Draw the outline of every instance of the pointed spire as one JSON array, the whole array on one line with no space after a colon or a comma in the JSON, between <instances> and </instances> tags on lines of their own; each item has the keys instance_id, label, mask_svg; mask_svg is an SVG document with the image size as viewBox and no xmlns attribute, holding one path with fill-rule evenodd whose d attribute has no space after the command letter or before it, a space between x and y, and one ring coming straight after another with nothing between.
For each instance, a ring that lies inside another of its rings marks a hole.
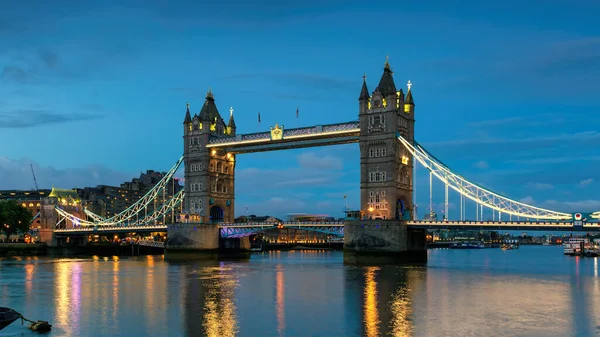
<instances>
[{"instance_id":1,"label":"pointed spire","mask_svg":"<svg viewBox=\"0 0 600 337\"><path fill-rule=\"evenodd\" d=\"M379 84L377 88L382 94L385 97L392 95L396 95L396 89L395 84L393 78L393 73L390 66L389 61L389 56L386 56L386 61L384 67L384 71L380 80Z\"/></svg>"},{"instance_id":2,"label":"pointed spire","mask_svg":"<svg viewBox=\"0 0 600 337\"><path fill-rule=\"evenodd\" d=\"M366 72L363 76L363 82L361 92L359 97L359 101L368 101L369 97L369 93L366 82L366 77L367 79Z\"/></svg>"},{"instance_id":3,"label":"pointed spire","mask_svg":"<svg viewBox=\"0 0 600 337\"><path fill-rule=\"evenodd\" d=\"M210 87L206 95L206 99L202 108L199 114L200 120L204 122L213 122L217 116L218 117L221 118L215 103L214 96Z\"/></svg>"},{"instance_id":4,"label":"pointed spire","mask_svg":"<svg viewBox=\"0 0 600 337\"><path fill-rule=\"evenodd\" d=\"M214 97L212 91L213 90L209 87L208 91L206 95L206 100L213 100L214 102Z\"/></svg>"},{"instance_id":5,"label":"pointed spire","mask_svg":"<svg viewBox=\"0 0 600 337\"><path fill-rule=\"evenodd\" d=\"M230 107L230 116L228 124L228 127L233 129L234 128L236 127L233 114L234 110L233 107Z\"/></svg>"},{"instance_id":6,"label":"pointed spire","mask_svg":"<svg viewBox=\"0 0 600 337\"><path fill-rule=\"evenodd\" d=\"M186 124L190 123L191 121L190 107L190 103L188 101L186 104L186 111L185 118L183 123Z\"/></svg>"},{"instance_id":7,"label":"pointed spire","mask_svg":"<svg viewBox=\"0 0 600 337\"><path fill-rule=\"evenodd\" d=\"M408 89L405 100L405 104L410 104L414 105L414 103L411 88L412 84L410 80L409 80L407 84Z\"/></svg>"}]
</instances>

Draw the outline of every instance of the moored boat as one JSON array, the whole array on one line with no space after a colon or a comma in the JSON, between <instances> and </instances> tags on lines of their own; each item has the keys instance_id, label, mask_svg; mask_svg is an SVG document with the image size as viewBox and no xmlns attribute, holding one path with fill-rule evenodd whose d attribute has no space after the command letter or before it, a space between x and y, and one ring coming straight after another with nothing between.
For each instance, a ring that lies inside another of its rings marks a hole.
<instances>
[{"instance_id":1,"label":"moored boat","mask_svg":"<svg viewBox=\"0 0 600 337\"><path fill-rule=\"evenodd\" d=\"M21 314L12 309L8 308L0 307L0 330L1 330L12 323L13 322L18 319L21 318Z\"/></svg>"}]
</instances>

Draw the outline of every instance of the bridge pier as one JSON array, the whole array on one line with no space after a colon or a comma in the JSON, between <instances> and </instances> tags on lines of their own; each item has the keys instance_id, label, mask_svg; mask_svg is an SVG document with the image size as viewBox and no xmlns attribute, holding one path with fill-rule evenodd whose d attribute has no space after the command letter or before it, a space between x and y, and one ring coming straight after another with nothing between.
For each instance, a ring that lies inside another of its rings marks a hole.
<instances>
[{"instance_id":1,"label":"bridge pier","mask_svg":"<svg viewBox=\"0 0 600 337\"><path fill-rule=\"evenodd\" d=\"M350 220L346 222L344 232L344 262L352 264L393 263L391 264L422 264L427 262L426 233L425 229L414 229L407 227L406 221L398 220Z\"/></svg>"},{"instance_id":2,"label":"bridge pier","mask_svg":"<svg viewBox=\"0 0 600 337\"><path fill-rule=\"evenodd\" d=\"M220 256L227 256L232 257L243 256L241 257L249 256L250 250L249 237L221 239L219 225L217 224L191 223L178 223L167 225L167 240L165 244L165 258L171 259L188 258L216 258Z\"/></svg>"}]
</instances>

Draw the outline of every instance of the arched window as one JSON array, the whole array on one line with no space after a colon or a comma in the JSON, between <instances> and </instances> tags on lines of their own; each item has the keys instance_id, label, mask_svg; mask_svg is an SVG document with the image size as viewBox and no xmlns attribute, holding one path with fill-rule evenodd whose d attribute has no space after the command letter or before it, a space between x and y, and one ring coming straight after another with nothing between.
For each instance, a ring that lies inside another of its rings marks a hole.
<instances>
[{"instance_id":1,"label":"arched window","mask_svg":"<svg viewBox=\"0 0 600 337\"><path fill-rule=\"evenodd\" d=\"M222 164L223 163L219 162L217 164L217 172L222 172Z\"/></svg>"}]
</instances>

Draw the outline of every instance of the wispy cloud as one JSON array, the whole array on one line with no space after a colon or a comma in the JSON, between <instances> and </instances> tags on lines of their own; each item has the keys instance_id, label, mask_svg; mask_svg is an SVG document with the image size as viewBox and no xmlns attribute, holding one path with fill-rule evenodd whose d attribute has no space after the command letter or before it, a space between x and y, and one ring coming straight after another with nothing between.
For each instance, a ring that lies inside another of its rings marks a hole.
<instances>
[{"instance_id":1,"label":"wispy cloud","mask_svg":"<svg viewBox=\"0 0 600 337\"><path fill-rule=\"evenodd\" d=\"M581 187L585 187L593 183L594 181L594 179L593 178L590 178L582 180L579 182L579 186Z\"/></svg>"},{"instance_id":2,"label":"wispy cloud","mask_svg":"<svg viewBox=\"0 0 600 337\"><path fill-rule=\"evenodd\" d=\"M64 188L70 188L90 186L95 186L101 184L117 186L124 181L130 180L133 176L129 174L108 168L101 165L94 165L86 167L60 169L50 166L44 166L31 160L26 158L17 160L6 157L0 157L0 189L21 189L26 190L33 189L35 186L31 177L30 165L33 165L37 180L41 188L50 188L53 186Z\"/></svg>"},{"instance_id":3,"label":"wispy cloud","mask_svg":"<svg viewBox=\"0 0 600 337\"><path fill-rule=\"evenodd\" d=\"M25 128L41 126L49 124L56 124L69 122L88 121L102 118L102 115L81 113L79 114L75 114L57 113L52 111L28 109L19 109L8 112L4 112L0 111L0 128Z\"/></svg>"},{"instance_id":4,"label":"wispy cloud","mask_svg":"<svg viewBox=\"0 0 600 337\"><path fill-rule=\"evenodd\" d=\"M474 164L475 167L481 169L485 169L489 168L489 164L487 162L483 161L479 161Z\"/></svg>"},{"instance_id":5,"label":"wispy cloud","mask_svg":"<svg viewBox=\"0 0 600 337\"><path fill-rule=\"evenodd\" d=\"M298 163L300 167L316 169L329 170L340 170L344 167L342 161L340 158L328 155L319 155L311 152L301 154L297 157Z\"/></svg>"},{"instance_id":6,"label":"wispy cloud","mask_svg":"<svg viewBox=\"0 0 600 337\"><path fill-rule=\"evenodd\" d=\"M528 182L527 187L539 190L550 190L554 188L554 185L546 183L529 183Z\"/></svg>"}]
</instances>

